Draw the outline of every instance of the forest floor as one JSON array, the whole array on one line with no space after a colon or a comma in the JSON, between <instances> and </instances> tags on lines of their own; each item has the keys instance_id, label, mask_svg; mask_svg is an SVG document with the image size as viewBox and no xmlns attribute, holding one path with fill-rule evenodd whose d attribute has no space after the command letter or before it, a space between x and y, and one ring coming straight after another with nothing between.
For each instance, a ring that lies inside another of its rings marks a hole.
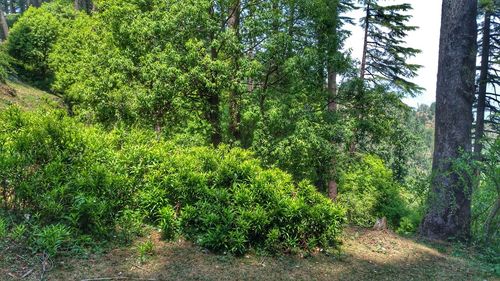
<instances>
[{"instance_id":1,"label":"forest floor","mask_svg":"<svg viewBox=\"0 0 500 281\"><path fill-rule=\"evenodd\" d=\"M463 250L461 255L454 254L456 245L441 243L424 243L412 238L405 238L388 231L377 231L355 228L349 228L344 232L342 254L329 256L319 253L308 257L290 256L271 257L252 254L241 257L214 254L185 241L165 242L160 239L158 233L154 232L149 236L141 238L130 245L116 248L86 257L62 257L52 262L30 253L21 251L15 245L9 244L0 244L0 280L43 280L62 280L227 280L407 280L482 280L500 280L500 276L493 274L491 265L480 263L472 249ZM146 241L153 241L152 251L146 256L140 254L139 246Z\"/></svg>"}]
</instances>

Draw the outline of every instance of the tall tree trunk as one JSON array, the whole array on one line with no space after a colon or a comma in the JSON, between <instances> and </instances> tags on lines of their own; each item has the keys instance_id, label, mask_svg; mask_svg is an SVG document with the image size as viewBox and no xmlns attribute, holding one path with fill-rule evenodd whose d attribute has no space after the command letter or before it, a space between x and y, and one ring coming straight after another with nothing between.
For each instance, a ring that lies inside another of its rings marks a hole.
<instances>
[{"instance_id":1,"label":"tall tree trunk","mask_svg":"<svg viewBox=\"0 0 500 281\"><path fill-rule=\"evenodd\" d=\"M335 101L337 92L337 73L333 70L333 66L329 65L327 72L328 80L327 78L328 84L328 91L330 94L330 101L328 104L328 109L331 113L337 111L337 105ZM332 159L332 170L330 173L330 179L328 183L328 193L330 200L336 201L338 193L338 185L335 179L336 173L336 160L334 156ZM331 144L334 145L336 144Z\"/></svg>"},{"instance_id":2,"label":"tall tree trunk","mask_svg":"<svg viewBox=\"0 0 500 281\"><path fill-rule=\"evenodd\" d=\"M369 22L371 5L371 1L368 1L367 3L365 19L364 34L363 49L361 65L360 70L360 78L364 80L365 74L367 56L368 40L369 26Z\"/></svg>"},{"instance_id":3,"label":"tall tree trunk","mask_svg":"<svg viewBox=\"0 0 500 281\"><path fill-rule=\"evenodd\" d=\"M483 146L482 143L482 139L484 136L484 124L485 118L486 96L488 80L489 63L490 49L491 39L490 41L491 12L486 11L483 29L482 48L481 58L480 73L479 82L478 101L477 105L476 128L475 132L474 153L476 159L480 161Z\"/></svg>"},{"instance_id":4,"label":"tall tree trunk","mask_svg":"<svg viewBox=\"0 0 500 281\"><path fill-rule=\"evenodd\" d=\"M220 121L220 102L219 91L212 89L207 89L205 94L207 99L206 100L208 105L205 114L206 119L211 125L212 132L211 133L211 143L217 147L222 141L222 133ZM210 49L211 60L216 61L218 58L218 51L216 47L212 46ZM210 45L215 39L215 35L212 31L208 37L209 43ZM209 11L210 16L214 17L215 9L212 4ZM217 75L215 74L211 77L216 77Z\"/></svg>"},{"instance_id":5,"label":"tall tree trunk","mask_svg":"<svg viewBox=\"0 0 500 281\"><path fill-rule=\"evenodd\" d=\"M429 204L429 208L423 220L420 231L423 236L436 239L446 239L451 238L466 239L470 238L471 208L471 183L466 171L460 170L452 164L459 158L463 152L471 152L472 107L474 93L475 67L477 48L477 24L476 20L477 12L477 0L443 0L442 13L436 105L435 144L433 163L433 176Z\"/></svg>"},{"instance_id":6,"label":"tall tree trunk","mask_svg":"<svg viewBox=\"0 0 500 281\"><path fill-rule=\"evenodd\" d=\"M236 141L241 139L240 125L241 119L241 115L239 106L240 94L238 89L238 85L234 85L230 92L229 97L229 113L230 117L229 124L229 129L232 136ZM229 28L233 30L236 37L239 41L240 18L241 8L241 4L240 0L235 0L235 2L231 8L229 12L230 13L228 23ZM234 67L234 71L236 74L239 70L239 59L240 55L238 52L233 58Z\"/></svg>"},{"instance_id":7,"label":"tall tree trunk","mask_svg":"<svg viewBox=\"0 0 500 281\"><path fill-rule=\"evenodd\" d=\"M0 41L4 41L7 39L9 31L8 25L6 19L5 14L2 9L1 11L0 9L0 20L1 32Z\"/></svg>"}]
</instances>

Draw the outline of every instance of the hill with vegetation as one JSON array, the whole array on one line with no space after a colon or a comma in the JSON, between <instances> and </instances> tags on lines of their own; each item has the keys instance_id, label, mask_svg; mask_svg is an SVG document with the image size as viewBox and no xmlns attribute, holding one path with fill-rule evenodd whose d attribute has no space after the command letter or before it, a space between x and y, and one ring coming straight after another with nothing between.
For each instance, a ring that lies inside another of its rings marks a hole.
<instances>
[{"instance_id":1,"label":"hill with vegetation","mask_svg":"<svg viewBox=\"0 0 500 281\"><path fill-rule=\"evenodd\" d=\"M0 278L51 280L202 279L325 280L335 279L494 280L500 273L500 220L498 95L490 91L498 86L500 7L494 0L443 1L440 59L436 103L411 108L402 101L425 91L413 81L422 67L414 62L421 52L405 42L417 27L411 25L412 4L381 1L327 0L304 1L288 0L51 0L0 0ZM345 46L353 20L348 16L358 9L365 11L358 16L364 31L362 60L357 61Z\"/></svg>"}]
</instances>

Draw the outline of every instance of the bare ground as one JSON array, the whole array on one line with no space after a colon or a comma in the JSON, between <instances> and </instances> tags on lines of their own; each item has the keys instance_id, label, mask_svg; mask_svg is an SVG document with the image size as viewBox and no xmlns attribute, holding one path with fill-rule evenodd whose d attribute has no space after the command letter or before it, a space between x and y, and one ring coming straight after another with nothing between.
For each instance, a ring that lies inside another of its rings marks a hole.
<instances>
[{"instance_id":1,"label":"bare ground","mask_svg":"<svg viewBox=\"0 0 500 281\"><path fill-rule=\"evenodd\" d=\"M137 240L131 246L115 249L100 255L91 255L87 259L71 257L60 258L53 262L39 255L18 251L14 245L9 245L0 250L0 280L43 280L274 280L437 280L500 280L486 267L477 262L471 257L455 257L449 254L452 246L445 244L430 247L413 239L404 238L388 231L379 231L351 228L345 231L342 254L329 256L319 253L308 257L290 256L268 257L256 255L249 255L239 258L226 255L216 255L185 241L169 242L160 241L158 233ZM149 240L155 245L152 253L141 260L137 246Z\"/></svg>"}]
</instances>

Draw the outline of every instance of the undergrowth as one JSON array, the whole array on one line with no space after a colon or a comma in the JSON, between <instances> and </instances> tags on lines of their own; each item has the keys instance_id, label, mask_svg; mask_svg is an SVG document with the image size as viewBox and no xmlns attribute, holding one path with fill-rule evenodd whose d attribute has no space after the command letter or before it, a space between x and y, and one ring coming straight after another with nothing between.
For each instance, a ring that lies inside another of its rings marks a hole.
<instances>
[{"instance_id":1,"label":"undergrowth","mask_svg":"<svg viewBox=\"0 0 500 281\"><path fill-rule=\"evenodd\" d=\"M344 210L332 203L307 182L295 183L289 175L277 169L264 169L249 151L222 146L217 149L206 147L192 147L158 139L154 132L138 129L127 130L116 128L110 131L80 123L59 111L28 113L12 107L0 114L0 204L11 219L9 224L5 219L0 220L0 233L14 240L26 240L33 250L55 256L59 253L83 245L120 238L127 239L142 232L145 224L160 228L165 239L171 239L181 235L210 250L242 255L252 249L261 249L272 253L305 251L336 246L344 220Z\"/></svg>"}]
</instances>

